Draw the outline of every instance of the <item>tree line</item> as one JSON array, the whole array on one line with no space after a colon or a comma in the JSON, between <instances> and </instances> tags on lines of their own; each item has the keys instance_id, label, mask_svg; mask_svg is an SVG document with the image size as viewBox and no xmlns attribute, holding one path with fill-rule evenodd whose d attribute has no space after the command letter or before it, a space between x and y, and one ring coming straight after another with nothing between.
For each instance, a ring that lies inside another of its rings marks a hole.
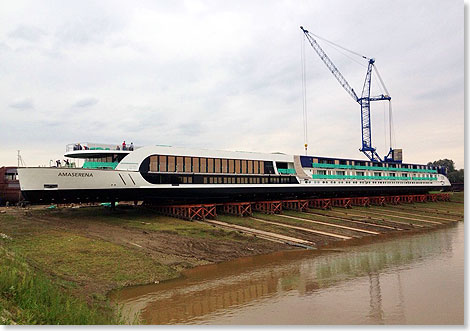
<instances>
[{"instance_id":1,"label":"tree line","mask_svg":"<svg viewBox=\"0 0 470 331\"><path fill-rule=\"evenodd\" d=\"M455 169L455 164L453 160L447 159L439 159L441 160L430 162L428 162L427 166L438 166L445 167L447 170L447 176L450 182L453 183L463 183L464 181L464 169L458 169L460 170Z\"/></svg>"}]
</instances>

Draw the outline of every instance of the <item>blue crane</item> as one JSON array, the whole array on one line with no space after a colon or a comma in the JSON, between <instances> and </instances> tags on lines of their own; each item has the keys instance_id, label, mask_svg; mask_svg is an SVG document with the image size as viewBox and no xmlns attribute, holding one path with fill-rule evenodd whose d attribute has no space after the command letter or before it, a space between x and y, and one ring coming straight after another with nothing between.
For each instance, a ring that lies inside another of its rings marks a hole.
<instances>
[{"instance_id":1,"label":"blue crane","mask_svg":"<svg viewBox=\"0 0 470 331\"><path fill-rule=\"evenodd\" d=\"M305 29L301 26L300 29L302 30L310 44L331 72L341 85L352 98L361 105L361 120L362 142L362 148L359 150L364 153L372 162L382 162L382 160L372 145L371 132L370 109L370 101L376 101L391 100L391 96L382 94L378 96L370 97L372 70L374 67L375 60L361 55L360 56L368 61L368 67L362 91L361 97L359 97L338 69L317 42L309 31ZM384 161L401 162L401 157L396 159L393 156L393 150L390 145L389 153L384 157ZM379 75L378 75L381 82L383 83Z\"/></svg>"}]
</instances>

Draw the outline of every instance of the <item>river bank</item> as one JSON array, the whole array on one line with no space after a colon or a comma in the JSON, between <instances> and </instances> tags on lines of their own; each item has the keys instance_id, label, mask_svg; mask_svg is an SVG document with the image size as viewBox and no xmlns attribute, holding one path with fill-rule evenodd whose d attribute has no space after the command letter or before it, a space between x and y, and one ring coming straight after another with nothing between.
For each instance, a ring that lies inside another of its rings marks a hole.
<instances>
[{"instance_id":1,"label":"river bank","mask_svg":"<svg viewBox=\"0 0 470 331\"><path fill-rule=\"evenodd\" d=\"M42 207L31 209L5 208L0 211L0 246L7 259L0 259L0 272L8 270L7 274L16 274L19 278L12 278L12 284L23 278L25 284L29 284L24 275L37 275L58 292L47 290L54 298L60 293L80 305L85 304L90 310L89 316L100 310L101 319L95 318L76 320L75 324L112 324L129 322L121 319L107 297L109 291L133 285L157 283L179 277L182 271L198 266L233 260L238 258L271 253L296 248L285 244L266 240L243 233L198 222L192 222L156 215L150 210L139 208L119 208L114 212L102 207L46 209ZM377 220L375 209L355 208L350 211L336 209L309 215L303 213L287 212L282 216L255 214L253 219L224 216L218 218L225 223L261 229L308 240L320 248L346 244L340 237L349 237L351 244L374 240L374 232L385 234L390 231L396 235L423 231L463 219L463 194L454 194L450 203L444 202L408 205L395 210L387 207L380 212L391 216ZM0 296L0 316L2 324L71 324L67 321L35 315L35 311L24 305L15 290L2 289ZM352 218L351 213L359 214L368 221L362 224ZM322 231L330 235L315 233L311 231ZM302 221L302 230L298 227ZM397 231L398 226L404 228ZM415 216L407 217L410 213Z\"/></svg>"}]
</instances>

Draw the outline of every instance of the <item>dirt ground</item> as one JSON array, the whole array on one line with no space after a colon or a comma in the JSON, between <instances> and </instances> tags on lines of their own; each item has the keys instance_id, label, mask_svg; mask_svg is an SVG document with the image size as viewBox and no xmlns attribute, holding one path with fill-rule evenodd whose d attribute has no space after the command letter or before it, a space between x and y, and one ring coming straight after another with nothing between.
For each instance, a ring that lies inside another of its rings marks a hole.
<instances>
[{"instance_id":1,"label":"dirt ground","mask_svg":"<svg viewBox=\"0 0 470 331\"><path fill-rule=\"evenodd\" d=\"M28 210L10 207L0 209L0 233L4 238L0 238L0 244L18 252L25 256L31 264L53 277L58 277L72 283L69 289L87 297L102 298L109 290L125 286L161 281L179 276L179 271L199 265L221 262L245 256L263 254L281 250L290 249L287 245L264 240L232 231L223 230L204 224L165 217L136 210L118 210L114 212L101 207L70 209L46 210L42 207ZM125 269L129 269L129 274L122 274ZM115 263L111 267L103 268L103 266ZM77 268L79 264L83 269Z\"/></svg>"}]
</instances>

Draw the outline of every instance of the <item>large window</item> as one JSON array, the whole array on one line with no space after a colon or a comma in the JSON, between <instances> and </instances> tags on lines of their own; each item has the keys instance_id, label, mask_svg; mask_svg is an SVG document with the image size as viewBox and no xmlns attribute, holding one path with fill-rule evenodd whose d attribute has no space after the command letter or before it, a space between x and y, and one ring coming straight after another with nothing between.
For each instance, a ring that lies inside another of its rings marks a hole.
<instances>
[{"instance_id":1,"label":"large window","mask_svg":"<svg viewBox=\"0 0 470 331\"><path fill-rule=\"evenodd\" d=\"M235 173L240 174L241 174L241 160L235 160Z\"/></svg>"},{"instance_id":2,"label":"large window","mask_svg":"<svg viewBox=\"0 0 470 331\"><path fill-rule=\"evenodd\" d=\"M222 173L228 173L228 160L226 159L222 159L221 163L222 165Z\"/></svg>"},{"instance_id":3,"label":"large window","mask_svg":"<svg viewBox=\"0 0 470 331\"><path fill-rule=\"evenodd\" d=\"M184 171L187 172L192 172L191 162L191 158L189 157L184 157Z\"/></svg>"},{"instance_id":4,"label":"large window","mask_svg":"<svg viewBox=\"0 0 470 331\"><path fill-rule=\"evenodd\" d=\"M151 156L150 159L149 170L152 172L158 172L158 156Z\"/></svg>"},{"instance_id":5,"label":"large window","mask_svg":"<svg viewBox=\"0 0 470 331\"><path fill-rule=\"evenodd\" d=\"M219 159L215 159L214 164L215 170L214 168L215 172L214 170L215 173L220 173L221 171L221 160Z\"/></svg>"},{"instance_id":6,"label":"large window","mask_svg":"<svg viewBox=\"0 0 470 331\"><path fill-rule=\"evenodd\" d=\"M176 171L179 172L183 172L184 170L184 168L183 157L179 156L177 157L176 158Z\"/></svg>"},{"instance_id":7,"label":"large window","mask_svg":"<svg viewBox=\"0 0 470 331\"><path fill-rule=\"evenodd\" d=\"M174 156L168 156L168 172L175 172L176 168L176 157Z\"/></svg>"},{"instance_id":8,"label":"large window","mask_svg":"<svg viewBox=\"0 0 470 331\"><path fill-rule=\"evenodd\" d=\"M272 174L276 173L274 171L273 162L269 161L265 161L264 164L264 173L267 174Z\"/></svg>"},{"instance_id":9,"label":"large window","mask_svg":"<svg viewBox=\"0 0 470 331\"><path fill-rule=\"evenodd\" d=\"M255 174L259 174L259 164L260 162L256 160L253 163L253 169L254 167L253 172Z\"/></svg>"},{"instance_id":10,"label":"large window","mask_svg":"<svg viewBox=\"0 0 470 331\"><path fill-rule=\"evenodd\" d=\"M247 172L247 160L241 160L241 173L246 174Z\"/></svg>"},{"instance_id":11,"label":"large window","mask_svg":"<svg viewBox=\"0 0 470 331\"><path fill-rule=\"evenodd\" d=\"M253 168L253 162L252 160L248 160L247 170L249 174L253 174L254 173Z\"/></svg>"},{"instance_id":12,"label":"large window","mask_svg":"<svg viewBox=\"0 0 470 331\"><path fill-rule=\"evenodd\" d=\"M162 172L166 172L168 171L167 164L167 156L159 156L159 171Z\"/></svg>"},{"instance_id":13,"label":"large window","mask_svg":"<svg viewBox=\"0 0 470 331\"><path fill-rule=\"evenodd\" d=\"M210 173L214 173L214 159L210 158L208 158L207 161L207 172Z\"/></svg>"},{"instance_id":14,"label":"large window","mask_svg":"<svg viewBox=\"0 0 470 331\"><path fill-rule=\"evenodd\" d=\"M200 172L199 162L199 158L193 157L192 160L192 170L195 174L196 173Z\"/></svg>"},{"instance_id":15,"label":"large window","mask_svg":"<svg viewBox=\"0 0 470 331\"><path fill-rule=\"evenodd\" d=\"M202 173L206 173L207 171L207 159L205 158L200 158L200 172Z\"/></svg>"}]
</instances>

